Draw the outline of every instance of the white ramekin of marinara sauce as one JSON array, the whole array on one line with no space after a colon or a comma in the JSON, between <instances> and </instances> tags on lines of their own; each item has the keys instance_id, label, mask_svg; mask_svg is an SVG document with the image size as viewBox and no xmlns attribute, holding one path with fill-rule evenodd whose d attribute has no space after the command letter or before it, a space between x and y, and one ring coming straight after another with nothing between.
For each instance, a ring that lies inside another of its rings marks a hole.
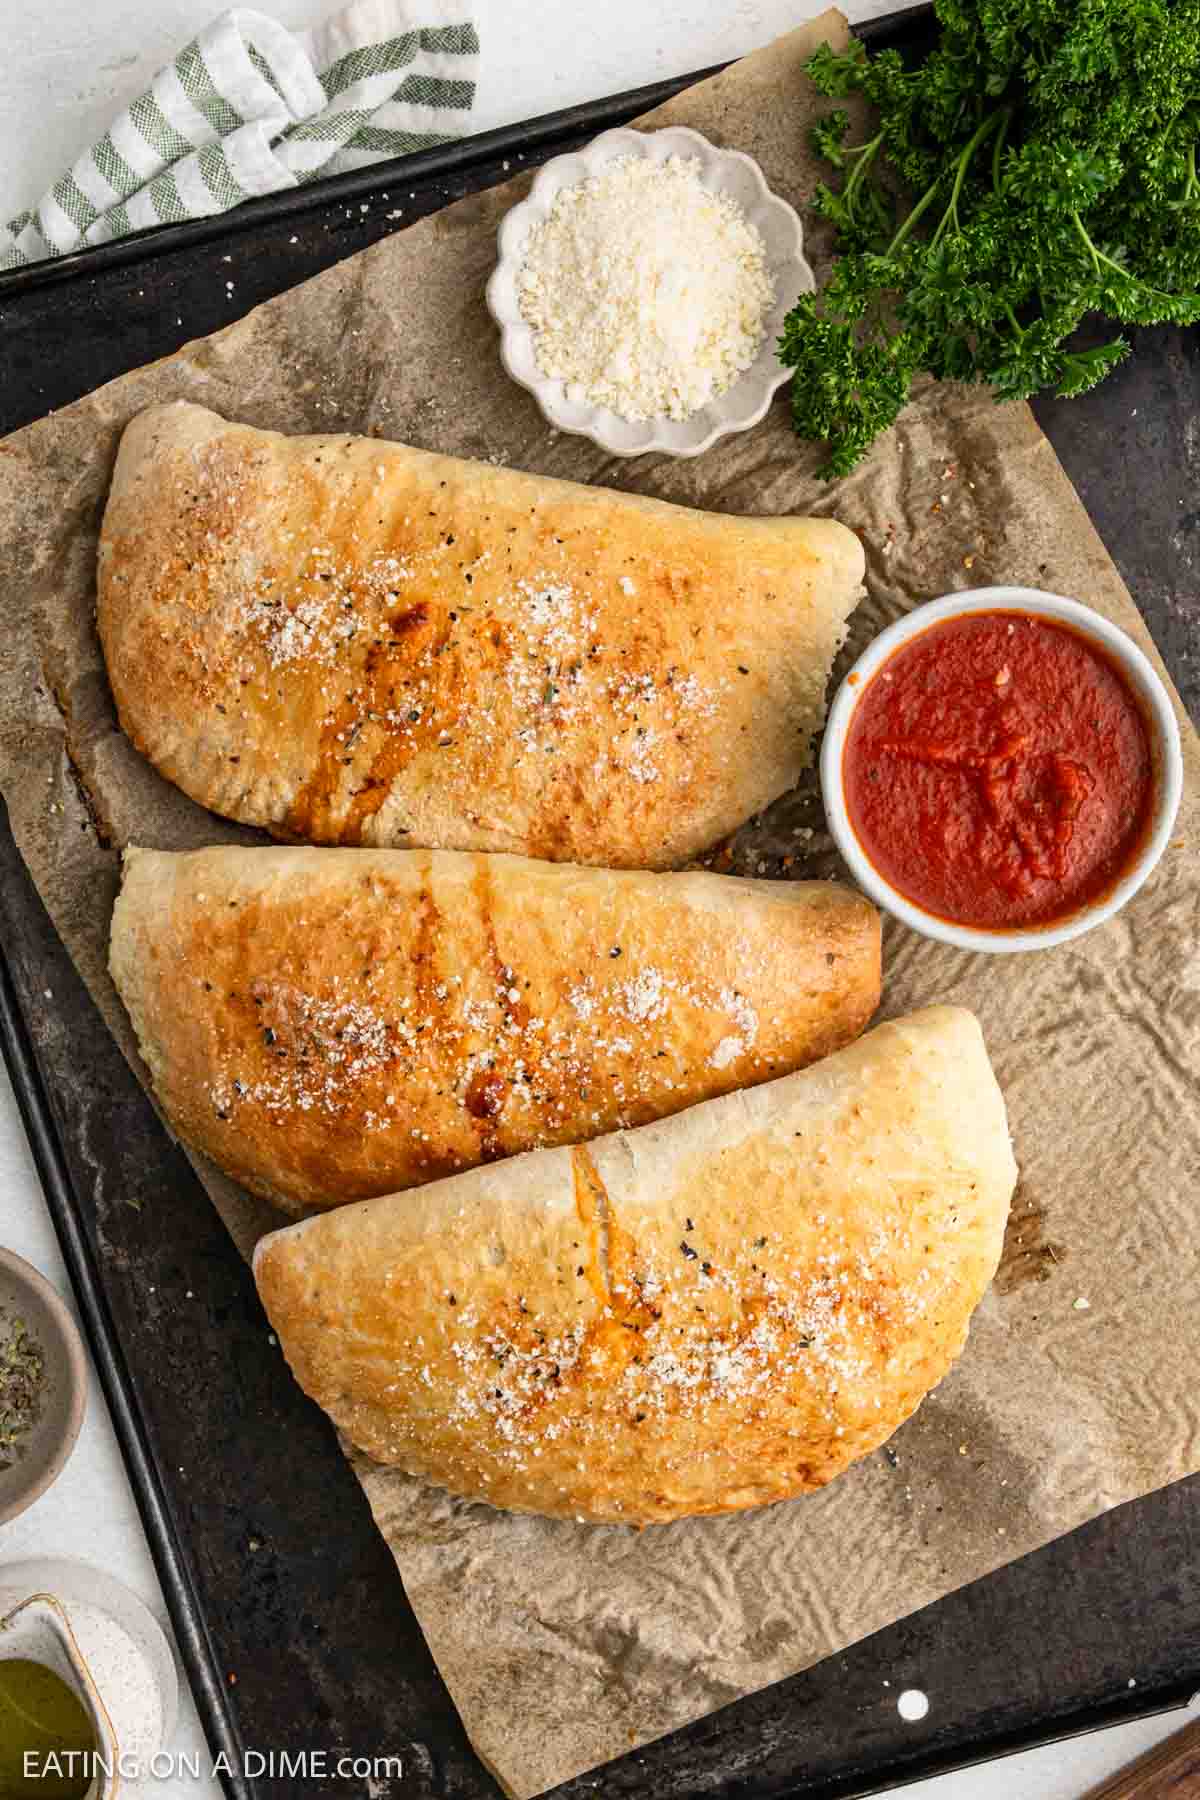
<instances>
[{"instance_id":1,"label":"white ramekin of marinara sauce","mask_svg":"<svg viewBox=\"0 0 1200 1800\"><path fill-rule=\"evenodd\" d=\"M1085 604L1034 589L998 586L951 595L921 606L880 633L848 674L831 706L821 753L821 781L829 828L853 878L876 903L923 934L964 948L993 952L1043 949L1076 937L1114 915L1144 883L1168 844L1183 790L1179 728L1171 696L1145 654L1125 633Z\"/></svg>"}]
</instances>

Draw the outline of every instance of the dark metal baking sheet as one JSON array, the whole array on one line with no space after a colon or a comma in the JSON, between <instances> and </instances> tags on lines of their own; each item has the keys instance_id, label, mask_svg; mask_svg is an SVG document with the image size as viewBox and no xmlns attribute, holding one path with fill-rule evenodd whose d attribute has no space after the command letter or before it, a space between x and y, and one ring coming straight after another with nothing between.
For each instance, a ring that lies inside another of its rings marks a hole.
<instances>
[{"instance_id":1,"label":"dark metal baking sheet","mask_svg":"<svg viewBox=\"0 0 1200 1800\"><path fill-rule=\"evenodd\" d=\"M322 1746L404 1759L396 1800L492 1800L500 1791L476 1759L422 1639L389 1556L327 1423L288 1377L245 1267L181 1154L168 1140L82 988L0 819L0 1035L123 1446L190 1677L214 1748L298 1751ZM1200 1683L1200 1478L1127 1506L821 1664L555 1792L553 1800L783 1800L837 1800L1184 1701ZM204 332L394 229L633 116L687 83L672 82L199 223L0 278L0 433ZM1140 605L1194 717L1200 712L1200 505L1194 442L1200 417L1200 351L1195 333L1137 332L1137 354L1105 387L1070 405L1047 403L1039 414ZM227 1785L238 1800L359 1795L362 1781L262 1776ZM910 1684L931 1695L929 1717L914 1726L900 1722L894 1700ZM910 19L865 34L889 42L921 28Z\"/></svg>"}]
</instances>

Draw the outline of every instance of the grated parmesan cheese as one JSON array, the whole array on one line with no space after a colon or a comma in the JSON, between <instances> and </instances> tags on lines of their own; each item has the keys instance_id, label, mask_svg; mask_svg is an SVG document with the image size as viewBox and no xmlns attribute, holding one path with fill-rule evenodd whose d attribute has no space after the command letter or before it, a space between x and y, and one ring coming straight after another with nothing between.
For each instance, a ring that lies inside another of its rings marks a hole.
<instances>
[{"instance_id":1,"label":"grated parmesan cheese","mask_svg":"<svg viewBox=\"0 0 1200 1800\"><path fill-rule=\"evenodd\" d=\"M558 193L548 216L530 232L516 286L522 314L533 330L535 357L543 375L567 383L568 393L632 420L660 417L685 419L727 388L754 361L765 335L766 316L774 298L762 238L734 200L702 186L698 160L673 157L664 163L633 156L616 159L599 174Z\"/></svg>"}]
</instances>

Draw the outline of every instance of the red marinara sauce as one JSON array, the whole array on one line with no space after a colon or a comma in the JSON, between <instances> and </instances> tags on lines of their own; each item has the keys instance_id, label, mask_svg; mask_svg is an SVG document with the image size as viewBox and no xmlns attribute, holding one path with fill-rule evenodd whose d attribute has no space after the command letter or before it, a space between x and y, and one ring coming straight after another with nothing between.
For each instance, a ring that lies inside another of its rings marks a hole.
<instances>
[{"instance_id":1,"label":"red marinara sauce","mask_svg":"<svg viewBox=\"0 0 1200 1800\"><path fill-rule=\"evenodd\" d=\"M899 648L871 677L853 714L843 752L843 785L852 828L870 862L892 886L926 912L983 930L1051 925L1102 896L1123 875L1147 832L1152 810L1155 765L1143 710L1121 672L1097 645L1065 624L1017 611L968 613L939 622Z\"/></svg>"}]
</instances>

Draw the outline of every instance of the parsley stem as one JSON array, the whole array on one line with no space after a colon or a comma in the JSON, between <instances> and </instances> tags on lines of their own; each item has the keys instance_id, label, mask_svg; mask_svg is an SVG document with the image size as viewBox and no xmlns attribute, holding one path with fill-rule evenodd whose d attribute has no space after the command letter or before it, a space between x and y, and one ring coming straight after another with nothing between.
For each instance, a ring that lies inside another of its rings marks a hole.
<instances>
[{"instance_id":1,"label":"parsley stem","mask_svg":"<svg viewBox=\"0 0 1200 1800\"><path fill-rule=\"evenodd\" d=\"M958 160L954 181L948 205L930 243L930 250L937 247L951 219L956 231L960 225L957 207L967 170L975 151L997 125L1005 123L1011 115L1011 108L1006 107L989 114L982 122L966 145Z\"/></svg>"},{"instance_id":2,"label":"parsley stem","mask_svg":"<svg viewBox=\"0 0 1200 1800\"><path fill-rule=\"evenodd\" d=\"M1073 211L1071 217L1079 234L1090 252L1097 274L1101 273L1100 265L1104 264L1144 292L1172 302L1180 300L1181 296L1156 287L1142 280L1098 248L1090 237L1077 212Z\"/></svg>"},{"instance_id":3,"label":"parsley stem","mask_svg":"<svg viewBox=\"0 0 1200 1800\"><path fill-rule=\"evenodd\" d=\"M1090 254L1096 274L1101 274L1099 255L1094 244L1082 223L1077 212L1073 211L1071 216L1078 232Z\"/></svg>"},{"instance_id":4,"label":"parsley stem","mask_svg":"<svg viewBox=\"0 0 1200 1800\"><path fill-rule=\"evenodd\" d=\"M855 192L883 142L883 134L881 130L872 140L863 145L856 147L854 153L858 158L843 188L841 198L848 210L853 211Z\"/></svg>"},{"instance_id":5,"label":"parsley stem","mask_svg":"<svg viewBox=\"0 0 1200 1800\"><path fill-rule=\"evenodd\" d=\"M948 206L929 246L935 248L952 214L957 227L957 203L971 158L978 147L999 122L1005 131L1013 109L1005 106L988 115L975 132L958 159L954 184ZM907 216L884 254L889 257L895 253L932 202L940 185L940 179L933 182Z\"/></svg>"},{"instance_id":6,"label":"parsley stem","mask_svg":"<svg viewBox=\"0 0 1200 1800\"><path fill-rule=\"evenodd\" d=\"M1000 173L1000 159L1005 144L1012 115L1011 109L1005 109L1000 128L993 146L991 171L993 191L998 194L1001 188Z\"/></svg>"},{"instance_id":7,"label":"parsley stem","mask_svg":"<svg viewBox=\"0 0 1200 1800\"><path fill-rule=\"evenodd\" d=\"M936 180L911 210L893 238L885 253L886 258L892 256L900 246L932 202L939 184Z\"/></svg>"}]
</instances>

